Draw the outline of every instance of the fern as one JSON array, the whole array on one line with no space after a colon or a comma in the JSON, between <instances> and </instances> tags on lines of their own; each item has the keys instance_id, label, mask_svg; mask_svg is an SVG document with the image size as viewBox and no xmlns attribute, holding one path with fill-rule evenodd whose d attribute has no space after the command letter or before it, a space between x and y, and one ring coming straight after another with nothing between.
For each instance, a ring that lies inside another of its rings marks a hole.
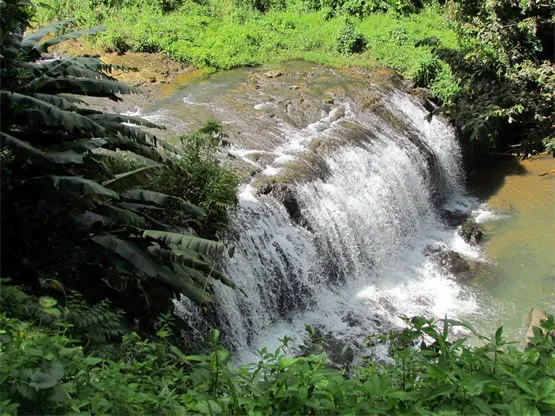
<instances>
[{"instance_id":1,"label":"fern","mask_svg":"<svg viewBox=\"0 0 555 416\"><path fill-rule=\"evenodd\" d=\"M91 342L104 343L110 340L119 338L127 332L123 311L114 309L112 302L106 299L90 306L81 294L75 291L71 291L68 295L66 306L65 308L67 312L65 318L68 323L72 324L71 332L73 336L87 340Z\"/></svg>"}]
</instances>

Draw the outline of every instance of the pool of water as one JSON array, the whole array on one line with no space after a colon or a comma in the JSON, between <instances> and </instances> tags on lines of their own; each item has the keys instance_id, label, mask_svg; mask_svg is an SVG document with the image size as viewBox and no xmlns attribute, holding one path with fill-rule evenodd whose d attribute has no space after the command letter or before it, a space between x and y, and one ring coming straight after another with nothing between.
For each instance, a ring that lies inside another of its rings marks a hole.
<instances>
[{"instance_id":1,"label":"pool of water","mask_svg":"<svg viewBox=\"0 0 555 416\"><path fill-rule=\"evenodd\" d=\"M478 221L482 223L486 235L485 256L491 262L489 267L484 267L477 271L474 282L491 301L491 312L481 318L486 327L491 329L500 326L504 326L506 334L515 339L522 339L526 315L532 307L537 307L549 313L555 313L555 173L545 174L555 168L555 159L550 156L537 156L519 163L515 161L496 163L474 180L470 187L477 197L487 201L484 209L475 212Z\"/></svg>"}]
</instances>

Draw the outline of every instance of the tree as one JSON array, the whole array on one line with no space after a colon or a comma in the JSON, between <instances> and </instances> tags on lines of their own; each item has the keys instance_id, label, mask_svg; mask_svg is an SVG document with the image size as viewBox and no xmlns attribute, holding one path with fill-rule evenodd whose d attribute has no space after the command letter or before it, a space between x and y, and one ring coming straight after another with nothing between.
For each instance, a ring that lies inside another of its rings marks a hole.
<instances>
[{"instance_id":1,"label":"tree","mask_svg":"<svg viewBox=\"0 0 555 416\"><path fill-rule=\"evenodd\" d=\"M204 210L176 196L140 189L139 185L170 161L168 157L177 150L138 127L159 127L140 118L105 113L87 108L79 96L95 96L119 100L118 94L137 93L135 89L118 82L108 74L115 68L91 57L43 59L42 54L57 43L88 33L95 33L103 28L63 33L48 39L44 36L70 28L72 21L56 23L24 36L33 11L28 1L7 0L0 2L2 23L0 60L1 70L0 104L1 108L0 144L2 153L2 275L11 277L15 282L56 289L77 288L89 298L102 299L111 294L114 301L130 313L131 318L159 310L161 305L169 305L172 292L182 293L197 302L206 303L215 300L210 290L211 281L217 280L234 288L233 282L216 269L214 259L225 250L221 243L173 232L164 219L169 210L186 212L192 222L205 215ZM125 151L140 159L143 167L114 175L108 162L117 151Z\"/></svg>"},{"instance_id":2,"label":"tree","mask_svg":"<svg viewBox=\"0 0 555 416\"><path fill-rule=\"evenodd\" d=\"M464 0L456 4L456 16L461 44L461 52L437 48L435 52L438 57L449 63L456 77L462 81L460 91L443 109L455 118L456 124L471 143L471 147L486 150L501 148L506 144L524 141L528 143L547 143L553 140L554 124L553 115L555 88L555 59L553 46L555 3L542 1L482 0Z\"/></svg>"}]
</instances>

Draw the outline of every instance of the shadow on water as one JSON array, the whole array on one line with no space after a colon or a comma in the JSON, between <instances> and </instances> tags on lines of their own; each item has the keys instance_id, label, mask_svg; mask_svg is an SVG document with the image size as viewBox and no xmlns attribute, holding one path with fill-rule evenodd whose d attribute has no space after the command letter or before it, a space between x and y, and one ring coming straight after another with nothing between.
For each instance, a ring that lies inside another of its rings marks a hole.
<instances>
[{"instance_id":1,"label":"shadow on water","mask_svg":"<svg viewBox=\"0 0 555 416\"><path fill-rule=\"evenodd\" d=\"M470 175L467 181L468 189L477 197L482 200L487 200L501 189L505 183L507 176L524 175L527 173L526 168L521 163L520 159L516 156L508 155L509 156L492 158L485 161L474 171Z\"/></svg>"}]
</instances>

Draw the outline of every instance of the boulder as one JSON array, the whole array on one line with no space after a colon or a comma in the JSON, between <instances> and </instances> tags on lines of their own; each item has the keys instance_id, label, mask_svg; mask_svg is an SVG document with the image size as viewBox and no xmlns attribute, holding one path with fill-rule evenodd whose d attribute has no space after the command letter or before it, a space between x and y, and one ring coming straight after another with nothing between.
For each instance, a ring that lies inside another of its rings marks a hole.
<instances>
[{"instance_id":1,"label":"boulder","mask_svg":"<svg viewBox=\"0 0 555 416\"><path fill-rule=\"evenodd\" d=\"M541 310L537 308L533 307L529 312L527 316L525 324L526 327L525 342L529 343L530 339L534 337L534 333L533 328L536 327L541 327L541 322L548 319L547 314ZM550 331L553 336L555 336L555 331Z\"/></svg>"},{"instance_id":2,"label":"boulder","mask_svg":"<svg viewBox=\"0 0 555 416\"><path fill-rule=\"evenodd\" d=\"M464 258L457 252L448 248L443 244L438 244L438 245L426 247L425 254L432 262L442 268L446 272L455 275L458 279L467 280L473 275L472 270L474 269L475 263Z\"/></svg>"},{"instance_id":3,"label":"boulder","mask_svg":"<svg viewBox=\"0 0 555 416\"><path fill-rule=\"evenodd\" d=\"M270 194L275 198L282 203L289 215L292 221L302 226L309 227L302 213L293 187L289 184L274 180L267 180L259 189L259 194L264 195Z\"/></svg>"},{"instance_id":4,"label":"boulder","mask_svg":"<svg viewBox=\"0 0 555 416\"><path fill-rule=\"evenodd\" d=\"M283 72L280 70L272 70L265 72L264 76L265 75L268 78L275 78L283 75Z\"/></svg>"},{"instance_id":5,"label":"boulder","mask_svg":"<svg viewBox=\"0 0 555 416\"><path fill-rule=\"evenodd\" d=\"M473 219L469 219L464 223L462 224L459 230L459 233L464 240L468 243L476 245L482 241L483 237L483 232L480 226Z\"/></svg>"},{"instance_id":6,"label":"boulder","mask_svg":"<svg viewBox=\"0 0 555 416\"><path fill-rule=\"evenodd\" d=\"M470 271L471 271L471 267L468 261L463 258L460 254L442 245L439 245L426 248L426 254L430 259L434 263L441 267L445 271L454 275L460 278L467 278Z\"/></svg>"}]
</instances>

